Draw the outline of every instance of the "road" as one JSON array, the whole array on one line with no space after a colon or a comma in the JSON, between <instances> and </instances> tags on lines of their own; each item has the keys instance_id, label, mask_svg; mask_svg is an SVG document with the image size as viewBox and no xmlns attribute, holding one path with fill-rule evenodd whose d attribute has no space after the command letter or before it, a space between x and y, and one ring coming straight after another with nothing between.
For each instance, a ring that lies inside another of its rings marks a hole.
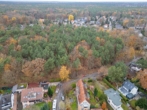
<instances>
[{"instance_id":1,"label":"road","mask_svg":"<svg viewBox=\"0 0 147 110\"><path fill-rule=\"evenodd\" d=\"M60 83L58 87L59 89L59 91L55 99L57 99L57 106L56 110L60 110L59 107L59 102L61 101L61 97L63 93L64 95L63 90L63 88L67 86L67 85L71 85L72 83L76 82L80 79L88 79L86 78L96 79L98 77L104 75L102 74L98 74L96 71L95 73L89 74L81 78L73 79L70 80L66 82L62 83Z\"/></svg>"}]
</instances>

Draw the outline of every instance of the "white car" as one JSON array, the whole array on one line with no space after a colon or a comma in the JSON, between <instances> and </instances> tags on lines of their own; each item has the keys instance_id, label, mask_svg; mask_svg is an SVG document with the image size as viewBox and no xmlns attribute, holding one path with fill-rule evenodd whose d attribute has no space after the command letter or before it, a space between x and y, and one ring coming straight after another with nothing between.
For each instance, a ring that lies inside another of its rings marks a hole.
<instances>
[{"instance_id":1,"label":"white car","mask_svg":"<svg viewBox=\"0 0 147 110\"><path fill-rule=\"evenodd\" d=\"M64 100L64 96L62 94L61 99Z\"/></svg>"},{"instance_id":2,"label":"white car","mask_svg":"<svg viewBox=\"0 0 147 110\"><path fill-rule=\"evenodd\" d=\"M56 95L59 91L59 88L56 89Z\"/></svg>"}]
</instances>

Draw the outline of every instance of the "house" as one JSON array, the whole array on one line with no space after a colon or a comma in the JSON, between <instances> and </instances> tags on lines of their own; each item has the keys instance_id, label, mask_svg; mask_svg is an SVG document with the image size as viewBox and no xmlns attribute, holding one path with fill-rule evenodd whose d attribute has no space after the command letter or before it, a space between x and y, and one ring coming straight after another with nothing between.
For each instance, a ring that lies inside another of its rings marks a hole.
<instances>
[{"instance_id":1,"label":"house","mask_svg":"<svg viewBox=\"0 0 147 110\"><path fill-rule=\"evenodd\" d=\"M22 90L21 95L21 100L23 108L25 108L30 105L32 105L38 102L41 102L42 101L44 92L42 87L36 87L34 88L30 88Z\"/></svg>"},{"instance_id":2,"label":"house","mask_svg":"<svg viewBox=\"0 0 147 110\"><path fill-rule=\"evenodd\" d=\"M93 25L95 24L95 21L89 21L91 22L88 24Z\"/></svg>"},{"instance_id":3,"label":"house","mask_svg":"<svg viewBox=\"0 0 147 110\"><path fill-rule=\"evenodd\" d=\"M48 82L40 82L40 87L42 87L45 93L46 92L48 91L49 83Z\"/></svg>"},{"instance_id":4,"label":"house","mask_svg":"<svg viewBox=\"0 0 147 110\"><path fill-rule=\"evenodd\" d=\"M118 90L125 96L130 99L134 97L137 93L138 89L138 87L137 87L132 83L128 80L127 80L123 83L122 88L121 86Z\"/></svg>"},{"instance_id":5,"label":"house","mask_svg":"<svg viewBox=\"0 0 147 110\"><path fill-rule=\"evenodd\" d=\"M107 101L114 110L123 110L121 106L122 102L121 104L121 98L119 94L119 92L115 91L115 90L111 88L109 89L104 91L104 92L107 96Z\"/></svg>"},{"instance_id":6,"label":"house","mask_svg":"<svg viewBox=\"0 0 147 110\"><path fill-rule=\"evenodd\" d=\"M142 68L140 67L141 65L134 63L132 63L129 65L132 72L133 71L139 72Z\"/></svg>"},{"instance_id":7,"label":"house","mask_svg":"<svg viewBox=\"0 0 147 110\"><path fill-rule=\"evenodd\" d=\"M19 92L19 94L22 90L27 88L28 86L28 84L26 83L22 83L20 84L14 85L12 88L12 93Z\"/></svg>"},{"instance_id":8,"label":"house","mask_svg":"<svg viewBox=\"0 0 147 110\"><path fill-rule=\"evenodd\" d=\"M78 110L90 110L89 96L87 92L86 91L86 87L81 79L76 83L76 91L78 106Z\"/></svg>"},{"instance_id":9,"label":"house","mask_svg":"<svg viewBox=\"0 0 147 110\"><path fill-rule=\"evenodd\" d=\"M12 108L13 102L13 97L14 99L13 94L7 94L5 95L0 95L0 110L10 110L8 109Z\"/></svg>"}]
</instances>

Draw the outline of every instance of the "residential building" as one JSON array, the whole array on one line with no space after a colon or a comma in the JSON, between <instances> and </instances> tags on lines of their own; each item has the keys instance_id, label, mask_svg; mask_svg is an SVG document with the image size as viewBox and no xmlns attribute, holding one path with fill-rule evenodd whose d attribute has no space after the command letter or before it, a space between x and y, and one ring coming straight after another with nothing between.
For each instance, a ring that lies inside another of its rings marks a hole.
<instances>
[{"instance_id":1,"label":"residential building","mask_svg":"<svg viewBox=\"0 0 147 110\"><path fill-rule=\"evenodd\" d=\"M0 95L0 110L10 110L12 108L13 100L13 94L11 95L12 94L7 94L5 95Z\"/></svg>"},{"instance_id":2,"label":"residential building","mask_svg":"<svg viewBox=\"0 0 147 110\"><path fill-rule=\"evenodd\" d=\"M121 96L120 98L119 92L115 91L115 90L111 88L109 89L104 91L104 92L107 96L107 101L114 110L123 110L121 106L122 105L121 100Z\"/></svg>"},{"instance_id":3,"label":"residential building","mask_svg":"<svg viewBox=\"0 0 147 110\"><path fill-rule=\"evenodd\" d=\"M25 108L30 105L33 105L34 104L42 101L44 92L42 87L34 87L36 88L31 88L22 90L21 95L21 100L23 107L24 108Z\"/></svg>"},{"instance_id":4,"label":"residential building","mask_svg":"<svg viewBox=\"0 0 147 110\"><path fill-rule=\"evenodd\" d=\"M76 91L78 106L78 110L90 110L89 96L89 95L86 91L86 87L83 82L81 78L76 84Z\"/></svg>"},{"instance_id":5,"label":"residential building","mask_svg":"<svg viewBox=\"0 0 147 110\"><path fill-rule=\"evenodd\" d=\"M138 91L138 87L137 87L132 83L128 80L126 80L123 84L118 90L125 96L130 99L134 97L138 92L136 91Z\"/></svg>"}]
</instances>

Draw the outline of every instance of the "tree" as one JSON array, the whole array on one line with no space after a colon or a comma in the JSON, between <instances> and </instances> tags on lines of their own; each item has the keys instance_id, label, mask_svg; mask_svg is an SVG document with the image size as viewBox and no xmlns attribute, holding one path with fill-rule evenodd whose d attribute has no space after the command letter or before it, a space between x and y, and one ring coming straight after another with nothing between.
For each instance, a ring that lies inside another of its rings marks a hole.
<instances>
[{"instance_id":1,"label":"tree","mask_svg":"<svg viewBox=\"0 0 147 110\"><path fill-rule=\"evenodd\" d=\"M98 91L96 87L94 90L94 96L95 98L98 94Z\"/></svg>"},{"instance_id":2,"label":"tree","mask_svg":"<svg viewBox=\"0 0 147 110\"><path fill-rule=\"evenodd\" d=\"M135 105L140 107L141 108L145 109L146 110L147 108L147 99L145 98L141 98L137 100Z\"/></svg>"},{"instance_id":3,"label":"tree","mask_svg":"<svg viewBox=\"0 0 147 110\"><path fill-rule=\"evenodd\" d=\"M65 80L66 80L70 77L69 76L70 71L66 69L68 68L66 66L62 66L60 70L59 75L62 81Z\"/></svg>"},{"instance_id":4,"label":"tree","mask_svg":"<svg viewBox=\"0 0 147 110\"><path fill-rule=\"evenodd\" d=\"M139 81L141 85L144 89L147 89L147 73L146 75L147 70L145 68L145 70L138 73Z\"/></svg>"},{"instance_id":5,"label":"tree","mask_svg":"<svg viewBox=\"0 0 147 110\"><path fill-rule=\"evenodd\" d=\"M108 76L110 81L115 82L120 82L124 80L122 79L124 79L126 75L127 69L126 65L122 62L119 62L118 64L117 62L115 66L111 66L108 70Z\"/></svg>"},{"instance_id":6,"label":"tree","mask_svg":"<svg viewBox=\"0 0 147 110\"><path fill-rule=\"evenodd\" d=\"M48 90L48 94L50 98L51 97L53 96L53 92L51 88L49 86Z\"/></svg>"},{"instance_id":7,"label":"tree","mask_svg":"<svg viewBox=\"0 0 147 110\"><path fill-rule=\"evenodd\" d=\"M65 110L65 103L62 101L60 101L59 104L59 110Z\"/></svg>"},{"instance_id":8,"label":"tree","mask_svg":"<svg viewBox=\"0 0 147 110\"><path fill-rule=\"evenodd\" d=\"M38 58L36 59L31 61L27 61L22 67L22 72L27 76L33 76L41 74L44 70L44 68L45 60L40 58Z\"/></svg>"},{"instance_id":9,"label":"tree","mask_svg":"<svg viewBox=\"0 0 147 110\"><path fill-rule=\"evenodd\" d=\"M103 110L105 110L107 107L106 102L103 102L103 103L101 107Z\"/></svg>"},{"instance_id":10,"label":"tree","mask_svg":"<svg viewBox=\"0 0 147 110\"><path fill-rule=\"evenodd\" d=\"M49 110L49 107L47 103L45 103L43 107L42 106L41 110Z\"/></svg>"},{"instance_id":11,"label":"tree","mask_svg":"<svg viewBox=\"0 0 147 110\"><path fill-rule=\"evenodd\" d=\"M50 58L49 58L44 65L45 72L46 70L47 72L53 69L54 69L55 65L54 63L54 59Z\"/></svg>"},{"instance_id":12,"label":"tree","mask_svg":"<svg viewBox=\"0 0 147 110\"><path fill-rule=\"evenodd\" d=\"M70 21L74 20L74 16L70 14L68 17L69 22Z\"/></svg>"}]
</instances>

